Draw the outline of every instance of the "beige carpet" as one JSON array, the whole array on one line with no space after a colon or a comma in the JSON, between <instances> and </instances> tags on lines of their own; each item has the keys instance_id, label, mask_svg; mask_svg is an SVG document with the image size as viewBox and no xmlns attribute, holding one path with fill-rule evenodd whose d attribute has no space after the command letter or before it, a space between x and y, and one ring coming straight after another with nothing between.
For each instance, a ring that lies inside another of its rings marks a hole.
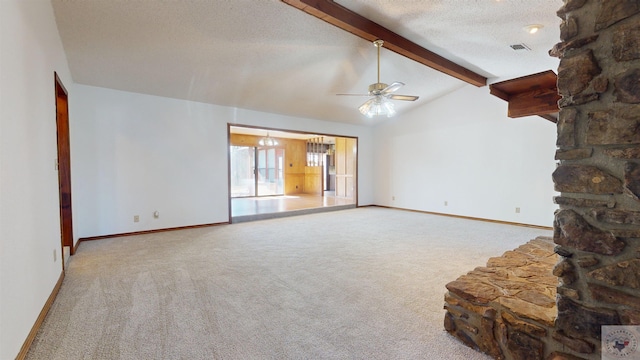
<instances>
[{"instance_id":1,"label":"beige carpet","mask_svg":"<svg viewBox=\"0 0 640 360\"><path fill-rule=\"evenodd\" d=\"M550 231L379 208L355 209L239 224L85 242L71 261L61 290L28 355L30 359L483 359L487 357L459 343L445 332L442 325L444 285L477 266L483 265L489 257L498 255L540 235L551 236Z\"/></svg>"}]
</instances>

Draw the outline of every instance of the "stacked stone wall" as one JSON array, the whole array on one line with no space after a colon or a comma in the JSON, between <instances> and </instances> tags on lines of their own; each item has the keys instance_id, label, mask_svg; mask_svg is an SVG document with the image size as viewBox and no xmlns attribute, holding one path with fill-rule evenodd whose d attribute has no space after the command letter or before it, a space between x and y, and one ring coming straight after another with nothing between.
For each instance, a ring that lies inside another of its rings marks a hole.
<instances>
[{"instance_id":1,"label":"stacked stone wall","mask_svg":"<svg viewBox=\"0 0 640 360\"><path fill-rule=\"evenodd\" d=\"M592 360L601 359L601 325L640 325L640 0L564 0L564 5L557 13L562 20L560 28L561 40L549 53L560 58L558 73L558 90L560 94L556 159L559 163L552 176L557 191L562 194L554 199L559 206L554 219L554 252L560 257L555 266L541 260L541 271L552 271L552 281L558 281L556 301L552 309L556 321L532 316L532 306L505 306L506 294L518 296L513 283L502 281L506 270L479 268L447 285L449 291L445 297L445 329L468 345L500 359ZM491 260L495 265L511 263L506 253L505 260Z\"/></svg>"},{"instance_id":2,"label":"stacked stone wall","mask_svg":"<svg viewBox=\"0 0 640 360\"><path fill-rule=\"evenodd\" d=\"M558 73L558 89L561 95L556 158L560 163L552 177L557 191L562 194L555 199L560 209L555 213L554 232L555 250L562 258L553 271L560 279L557 302L558 312L554 332L558 344L551 358L556 359L570 358L601 359L601 325L640 325L640 0L565 0L564 7L557 12L561 19L561 41L550 53L561 58Z\"/></svg>"}]
</instances>

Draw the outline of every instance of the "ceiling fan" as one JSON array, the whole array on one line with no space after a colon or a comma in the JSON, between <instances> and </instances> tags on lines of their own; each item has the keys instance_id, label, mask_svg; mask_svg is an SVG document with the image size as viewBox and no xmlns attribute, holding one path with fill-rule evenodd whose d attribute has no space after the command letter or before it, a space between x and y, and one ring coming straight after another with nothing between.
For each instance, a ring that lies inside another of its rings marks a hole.
<instances>
[{"instance_id":1,"label":"ceiling fan","mask_svg":"<svg viewBox=\"0 0 640 360\"><path fill-rule=\"evenodd\" d=\"M360 96L371 96L371 98L364 103L358 108L361 113L369 118L379 115L385 115L389 118L395 114L394 104L389 100L414 101L418 99L418 96L392 94L405 84L401 82L394 82L389 85L380 82L380 48L384 45L384 40L376 40L372 42L377 49L377 82L368 86L368 94L337 94L337 95Z\"/></svg>"}]
</instances>

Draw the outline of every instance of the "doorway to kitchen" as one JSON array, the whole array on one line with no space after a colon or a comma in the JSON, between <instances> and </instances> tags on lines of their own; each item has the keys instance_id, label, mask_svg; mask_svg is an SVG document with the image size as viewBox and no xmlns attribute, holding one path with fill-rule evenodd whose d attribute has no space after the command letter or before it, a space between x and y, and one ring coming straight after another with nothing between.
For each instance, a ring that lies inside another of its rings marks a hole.
<instances>
[{"instance_id":1,"label":"doorway to kitchen","mask_svg":"<svg viewBox=\"0 0 640 360\"><path fill-rule=\"evenodd\" d=\"M229 190L230 222L234 223L301 214L357 207L357 138L345 137L234 125L229 124Z\"/></svg>"}]
</instances>

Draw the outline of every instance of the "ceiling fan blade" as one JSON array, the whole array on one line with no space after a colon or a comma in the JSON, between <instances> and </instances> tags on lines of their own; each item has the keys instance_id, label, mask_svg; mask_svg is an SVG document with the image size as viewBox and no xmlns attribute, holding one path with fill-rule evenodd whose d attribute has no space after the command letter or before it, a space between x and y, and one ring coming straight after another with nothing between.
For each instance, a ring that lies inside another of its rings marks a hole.
<instances>
[{"instance_id":1,"label":"ceiling fan blade","mask_svg":"<svg viewBox=\"0 0 640 360\"><path fill-rule=\"evenodd\" d=\"M384 95L394 92L400 88L401 87L405 85L404 83L400 82L393 82L393 83L389 85L381 91L381 94Z\"/></svg>"},{"instance_id":2,"label":"ceiling fan blade","mask_svg":"<svg viewBox=\"0 0 640 360\"><path fill-rule=\"evenodd\" d=\"M390 95L387 97L393 100L412 101L418 100L419 96L401 95Z\"/></svg>"}]
</instances>

